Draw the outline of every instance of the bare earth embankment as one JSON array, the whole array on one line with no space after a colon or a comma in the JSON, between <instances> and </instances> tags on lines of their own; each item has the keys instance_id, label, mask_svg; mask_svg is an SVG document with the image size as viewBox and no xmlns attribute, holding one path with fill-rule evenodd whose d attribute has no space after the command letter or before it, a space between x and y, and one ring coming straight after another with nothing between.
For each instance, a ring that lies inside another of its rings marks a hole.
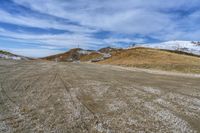
<instances>
[{"instance_id":1,"label":"bare earth embankment","mask_svg":"<svg viewBox=\"0 0 200 133\"><path fill-rule=\"evenodd\" d=\"M73 132L78 133L83 132L87 133L104 132L116 133L129 132L166 132L187 133L200 132L200 78L196 76L173 75L150 73L143 71L132 71L111 66L91 64L61 63L38 61L10 61L0 60L0 132L5 133L13 132L16 133L43 132L47 133L54 132L60 133Z\"/></svg>"}]
</instances>

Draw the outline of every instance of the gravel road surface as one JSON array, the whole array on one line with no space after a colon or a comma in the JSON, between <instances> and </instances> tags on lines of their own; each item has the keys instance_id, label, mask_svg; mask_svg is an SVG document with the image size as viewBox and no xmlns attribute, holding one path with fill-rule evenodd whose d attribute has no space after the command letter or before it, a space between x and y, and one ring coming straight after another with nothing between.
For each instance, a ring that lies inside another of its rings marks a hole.
<instances>
[{"instance_id":1,"label":"gravel road surface","mask_svg":"<svg viewBox=\"0 0 200 133\"><path fill-rule=\"evenodd\" d=\"M62 63L39 61L16 61L0 60L0 133L89 133L131 133L138 132L175 133L196 133L200 132L200 78L196 76L172 75L145 72L143 71L133 71L110 66L81 63Z\"/></svg>"}]
</instances>

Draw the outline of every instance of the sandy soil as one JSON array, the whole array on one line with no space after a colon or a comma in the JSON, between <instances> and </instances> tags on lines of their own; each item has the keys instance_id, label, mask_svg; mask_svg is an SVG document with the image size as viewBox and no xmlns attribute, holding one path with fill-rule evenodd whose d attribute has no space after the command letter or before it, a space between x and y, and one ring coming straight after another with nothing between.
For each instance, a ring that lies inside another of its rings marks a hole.
<instances>
[{"instance_id":1,"label":"sandy soil","mask_svg":"<svg viewBox=\"0 0 200 133\"><path fill-rule=\"evenodd\" d=\"M0 60L0 132L5 133L16 133L43 132L48 133L52 132L59 133L74 133L87 132L96 133L94 132L110 133L155 132L196 133L200 132L200 78L196 76L186 76L166 74L151 73L143 71L131 70L102 65L75 63L62 63L35 61L27 62L22 62Z\"/></svg>"}]
</instances>

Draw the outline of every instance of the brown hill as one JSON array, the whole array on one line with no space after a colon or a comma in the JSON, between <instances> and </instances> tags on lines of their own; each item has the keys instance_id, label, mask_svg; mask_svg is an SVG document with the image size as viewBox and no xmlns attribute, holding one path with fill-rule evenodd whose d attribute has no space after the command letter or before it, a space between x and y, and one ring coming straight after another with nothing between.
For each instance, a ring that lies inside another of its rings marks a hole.
<instances>
[{"instance_id":1,"label":"brown hill","mask_svg":"<svg viewBox=\"0 0 200 133\"><path fill-rule=\"evenodd\" d=\"M52 61L66 61L70 62L77 61L90 61L98 58L102 58L104 56L100 53L95 51L89 50L85 50L78 48L74 49L71 49L70 51L63 53L55 55L49 56L41 59L44 59Z\"/></svg>"},{"instance_id":2,"label":"brown hill","mask_svg":"<svg viewBox=\"0 0 200 133\"><path fill-rule=\"evenodd\" d=\"M181 54L173 52L160 50L158 49L145 48L139 47L141 48L135 48L123 50L112 55L112 57L108 59L99 62L97 63L104 64L108 64L124 66L133 67L145 68L156 69L172 71L185 72L187 72L200 73L200 58L190 55Z\"/></svg>"},{"instance_id":3,"label":"brown hill","mask_svg":"<svg viewBox=\"0 0 200 133\"><path fill-rule=\"evenodd\" d=\"M155 69L171 71L194 73L200 73L200 60L199 56L182 52L177 51L163 50L148 48L144 48L140 47L129 49L119 49L111 48L107 47L107 48L100 49L99 51L86 50L76 48L64 53L59 54L43 58L44 59L54 61L69 61L67 62L80 61L85 62L89 61L93 62L97 62L100 64L108 64L124 66L133 67L152 69Z\"/></svg>"}]
</instances>

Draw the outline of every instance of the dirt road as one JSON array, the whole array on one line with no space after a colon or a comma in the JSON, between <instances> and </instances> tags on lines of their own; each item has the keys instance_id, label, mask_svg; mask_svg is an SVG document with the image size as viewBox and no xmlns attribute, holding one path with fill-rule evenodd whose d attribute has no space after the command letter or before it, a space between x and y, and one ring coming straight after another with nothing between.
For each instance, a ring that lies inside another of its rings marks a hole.
<instances>
[{"instance_id":1,"label":"dirt road","mask_svg":"<svg viewBox=\"0 0 200 133\"><path fill-rule=\"evenodd\" d=\"M162 133L166 132L187 133L200 132L200 78L194 77L156 74L139 71L132 71L109 66L104 66L92 64L72 63L62 63L35 61L33 62L22 62L6 61L2 60L0 63L0 133L15 133L43 132L48 133L52 132L59 133L79 133L83 132L87 133L104 132L112 133L139 132L158 132Z\"/></svg>"}]
</instances>

